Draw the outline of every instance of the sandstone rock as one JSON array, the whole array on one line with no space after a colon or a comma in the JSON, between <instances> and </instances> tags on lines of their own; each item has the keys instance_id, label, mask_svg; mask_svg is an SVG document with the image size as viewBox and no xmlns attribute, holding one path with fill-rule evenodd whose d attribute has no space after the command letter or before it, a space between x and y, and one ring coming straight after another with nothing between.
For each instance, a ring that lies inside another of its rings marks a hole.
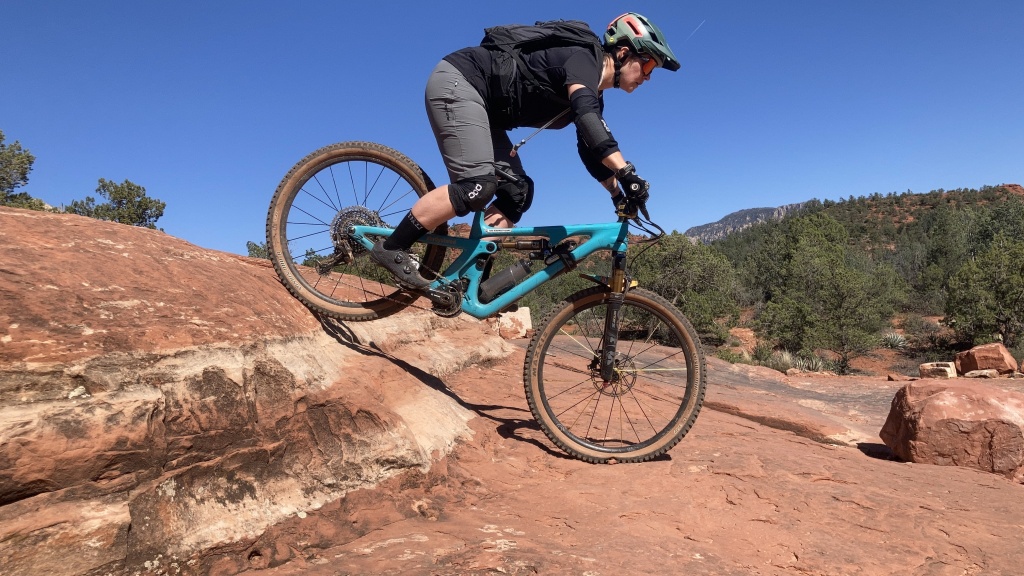
<instances>
[{"instance_id":1,"label":"sandstone rock","mask_svg":"<svg viewBox=\"0 0 1024 576\"><path fill-rule=\"evenodd\" d=\"M919 366L919 373L921 378L926 378L945 379L956 378L957 373L953 363L949 362L934 362L932 363L924 363Z\"/></svg>"},{"instance_id":2,"label":"sandstone rock","mask_svg":"<svg viewBox=\"0 0 1024 576\"><path fill-rule=\"evenodd\" d=\"M912 383L899 390L893 400L888 417L879 435L898 457L909 462L970 467L1016 479L1024 479L1024 393L1006 391L987 384L973 383L969 385L925 383Z\"/></svg>"},{"instance_id":3,"label":"sandstone rock","mask_svg":"<svg viewBox=\"0 0 1024 576\"><path fill-rule=\"evenodd\" d=\"M0 573L7 575L27 575L86 574L105 566L117 565L124 560L130 530L129 499L127 490L106 495L98 493L85 500L69 491L52 492L0 506Z\"/></svg>"},{"instance_id":4,"label":"sandstone rock","mask_svg":"<svg viewBox=\"0 0 1024 576\"><path fill-rule=\"evenodd\" d=\"M989 369L984 370L975 370L965 373L964 376L966 378L980 378L985 379L998 378L1000 375L997 370Z\"/></svg>"},{"instance_id":5,"label":"sandstone rock","mask_svg":"<svg viewBox=\"0 0 1024 576\"><path fill-rule=\"evenodd\" d=\"M997 370L1001 374L1013 374L1018 368L1017 362L1002 343L992 343L974 347L966 352L957 353L955 361L957 373L963 374L971 371L991 369Z\"/></svg>"},{"instance_id":6,"label":"sandstone rock","mask_svg":"<svg viewBox=\"0 0 1024 576\"><path fill-rule=\"evenodd\" d=\"M798 389L781 373L747 371L751 367L708 358L709 399L738 409L725 414L707 403L693 429L667 458L639 465L595 466L553 455L541 432L522 419L528 408L518 380L507 376L521 370L524 351L518 350L513 358L458 372L448 383L466 403L486 407L486 417L474 420L474 438L460 447L415 506L431 508L418 515L395 514L414 503L403 494L373 490L350 494L341 502L277 526L250 547L220 558L260 576L336 576L340 574L502 574L651 576L663 574L795 576L891 576L905 573L917 575L1019 575L1024 488L1001 477L966 468L912 465L894 462L876 436L899 385L868 377L818 379ZM817 397L844 422L867 421L873 426L858 448L837 445L807 428L795 435L785 423L792 408L812 411L796 402Z\"/></svg>"},{"instance_id":7,"label":"sandstone rock","mask_svg":"<svg viewBox=\"0 0 1024 576\"><path fill-rule=\"evenodd\" d=\"M825 377L825 378L837 376L834 372L826 371L810 371L794 367L795 368L790 368L785 371L785 376L799 376L809 378Z\"/></svg>"},{"instance_id":8,"label":"sandstone rock","mask_svg":"<svg viewBox=\"0 0 1024 576\"><path fill-rule=\"evenodd\" d=\"M496 321L496 328L499 335L505 339L514 339L525 338L530 330L532 330L532 322L529 307L521 307L514 311L503 313L499 315Z\"/></svg>"},{"instance_id":9,"label":"sandstone rock","mask_svg":"<svg viewBox=\"0 0 1024 576\"><path fill-rule=\"evenodd\" d=\"M887 376L887 381L911 381L916 379L909 376L893 373L889 373Z\"/></svg>"},{"instance_id":10,"label":"sandstone rock","mask_svg":"<svg viewBox=\"0 0 1024 576\"><path fill-rule=\"evenodd\" d=\"M268 262L202 249L157 231L74 216L0 208L0 390L0 572L6 574L79 574L121 566L131 572L257 536L269 526L406 471L423 471L471 434L469 412L444 391L440 378L472 363L503 357L511 350L482 323L461 318L439 319L427 311L414 310L369 324L345 326L316 318L284 289Z\"/></svg>"}]
</instances>

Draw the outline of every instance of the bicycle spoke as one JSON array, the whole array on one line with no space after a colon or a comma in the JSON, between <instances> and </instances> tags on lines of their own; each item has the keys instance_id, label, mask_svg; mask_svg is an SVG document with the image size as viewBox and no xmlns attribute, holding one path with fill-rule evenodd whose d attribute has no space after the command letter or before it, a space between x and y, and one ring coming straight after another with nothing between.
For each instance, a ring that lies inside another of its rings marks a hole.
<instances>
[{"instance_id":1,"label":"bicycle spoke","mask_svg":"<svg viewBox=\"0 0 1024 576\"><path fill-rule=\"evenodd\" d=\"M383 217L387 216L391 216L399 213L404 214L407 210L404 208L393 211L388 211L398 203L407 198L410 194L415 192L413 190L409 190L401 195L392 202L386 206L382 206L379 211Z\"/></svg>"},{"instance_id":2,"label":"bicycle spoke","mask_svg":"<svg viewBox=\"0 0 1024 576\"><path fill-rule=\"evenodd\" d=\"M290 239L288 243L293 244L299 240L303 240L317 236L319 236L328 233L324 229L319 231L313 232L309 234L297 236ZM333 246L331 248L333 251Z\"/></svg>"},{"instance_id":3,"label":"bicycle spoke","mask_svg":"<svg viewBox=\"0 0 1024 576\"><path fill-rule=\"evenodd\" d=\"M330 194L320 181L319 179L319 175L314 175L313 179L317 184L320 188L329 203L323 203L328 206L333 210L336 211L340 209L340 205L335 205L332 198ZM310 195L319 200L317 196L310 194Z\"/></svg>"},{"instance_id":4,"label":"bicycle spoke","mask_svg":"<svg viewBox=\"0 0 1024 576\"><path fill-rule=\"evenodd\" d=\"M537 373L527 370L527 393L530 398L542 398L543 402L531 401L531 407L547 435L564 449L584 459L597 461L609 457L644 460L667 450L688 430L701 404L692 398L703 399L703 370L693 376L693 362L702 362L699 350L691 346L697 340L683 331L693 329L675 319L668 303L653 296L626 296L621 307L613 377L608 381L601 380L599 360L603 352L607 292L591 289L576 297L580 303L564 305L564 312L555 312L540 329L528 353L528 365L539 361Z\"/></svg>"},{"instance_id":5,"label":"bicycle spoke","mask_svg":"<svg viewBox=\"0 0 1024 576\"><path fill-rule=\"evenodd\" d=\"M557 362L553 362L552 365L554 367L560 368L567 371L575 373L587 375L588 379L590 376L590 371L573 367L563 364Z\"/></svg>"},{"instance_id":6,"label":"bicycle spoke","mask_svg":"<svg viewBox=\"0 0 1024 576\"><path fill-rule=\"evenodd\" d=\"M405 157L385 147L373 143L349 142L323 148L306 157L287 174L275 193L268 219L268 248L272 244L271 258L282 280L297 297L312 308L339 319L358 320L374 319L413 304L417 297L397 286L388 272L369 259L365 247L348 239L345 233L352 225L394 227L396 218L409 211L418 199L431 188L420 169ZM422 246L415 250L426 270L441 270L447 250L444 246ZM329 271L315 270L315 261L344 253Z\"/></svg>"},{"instance_id":7,"label":"bicycle spoke","mask_svg":"<svg viewBox=\"0 0 1024 576\"><path fill-rule=\"evenodd\" d=\"M352 171L352 162L350 162L345 164L348 171L350 183L352 188L352 192L354 200L355 205L363 205L359 198L355 181L355 177Z\"/></svg>"},{"instance_id":8,"label":"bicycle spoke","mask_svg":"<svg viewBox=\"0 0 1024 576\"><path fill-rule=\"evenodd\" d=\"M560 418L581 403L586 401L586 405L578 412L575 421L567 426L571 430L575 429L579 418L587 414L587 409L593 399L599 401L599 395L592 394L585 397L571 406L567 408L558 414ZM596 405L595 408L595 412L591 414L596 414ZM593 415L591 419L592 422Z\"/></svg>"},{"instance_id":9,"label":"bicycle spoke","mask_svg":"<svg viewBox=\"0 0 1024 576\"><path fill-rule=\"evenodd\" d=\"M396 177L394 182L391 185L384 197L376 208L375 208L378 213L384 214L389 201L397 186L404 181L400 177ZM396 202L402 200L399 197Z\"/></svg>"}]
</instances>

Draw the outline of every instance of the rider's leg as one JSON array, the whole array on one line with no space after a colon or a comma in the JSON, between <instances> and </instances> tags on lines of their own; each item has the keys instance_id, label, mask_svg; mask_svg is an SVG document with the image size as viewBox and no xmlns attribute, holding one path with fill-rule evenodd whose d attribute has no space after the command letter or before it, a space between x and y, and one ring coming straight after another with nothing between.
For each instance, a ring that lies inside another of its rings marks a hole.
<instances>
[{"instance_id":1,"label":"rider's leg","mask_svg":"<svg viewBox=\"0 0 1024 576\"><path fill-rule=\"evenodd\" d=\"M498 188L495 201L488 209L485 219L493 226L510 227L516 224L530 207L533 199L533 180L524 174L517 174L520 182L503 182Z\"/></svg>"},{"instance_id":2,"label":"rider's leg","mask_svg":"<svg viewBox=\"0 0 1024 576\"><path fill-rule=\"evenodd\" d=\"M455 210L448 195L449 185L444 185L429 192L418 200L398 225L390 237L385 240L383 245L386 250L407 250L422 236L455 216Z\"/></svg>"},{"instance_id":3,"label":"rider's leg","mask_svg":"<svg viewBox=\"0 0 1024 576\"><path fill-rule=\"evenodd\" d=\"M484 220L489 227L500 228L509 228L513 227L515 223L492 204L486 209Z\"/></svg>"},{"instance_id":4,"label":"rider's leg","mask_svg":"<svg viewBox=\"0 0 1024 576\"><path fill-rule=\"evenodd\" d=\"M461 212L483 209L487 204L478 205L476 200L486 195L488 202L497 184L488 184L494 180L493 157L490 124L485 103L480 95L457 69L446 61L441 61L428 78L425 96L427 115L449 174L451 184L432 190L418 200L386 241L374 247L371 256L403 282L418 287L430 284L402 261L403 255L423 235Z\"/></svg>"},{"instance_id":5,"label":"rider's leg","mask_svg":"<svg viewBox=\"0 0 1024 576\"><path fill-rule=\"evenodd\" d=\"M445 184L433 190L418 200L410 212L427 228L431 230L455 217L456 211L449 196L449 185Z\"/></svg>"},{"instance_id":6,"label":"rider's leg","mask_svg":"<svg viewBox=\"0 0 1024 576\"><path fill-rule=\"evenodd\" d=\"M498 186L494 203L488 207L485 217L485 222L492 227L510 228L519 222L524 212L529 209L533 195L533 181L526 175L519 154L512 154L513 146L508 134L502 130L492 130L491 137L497 166L517 176L519 183L504 181Z\"/></svg>"},{"instance_id":7,"label":"rider's leg","mask_svg":"<svg viewBox=\"0 0 1024 576\"><path fill-rule=\"evenodd\" d=\"M428 118L452 184L447 184L432 190L418 200L411 210L411 214L419 224L419 229L406 217L392 235L387 247L407 249L424 234L452 218L468 206L458 204L467 204L478 179L482 177L493 177L494 143L486 106L481 96L458 69L443 59L430 74L425 91L425 106ZM452 190L452 186L459 186L460 190ZM501 132L507 142L508 137Z\"/></svg>"}]
</instances>

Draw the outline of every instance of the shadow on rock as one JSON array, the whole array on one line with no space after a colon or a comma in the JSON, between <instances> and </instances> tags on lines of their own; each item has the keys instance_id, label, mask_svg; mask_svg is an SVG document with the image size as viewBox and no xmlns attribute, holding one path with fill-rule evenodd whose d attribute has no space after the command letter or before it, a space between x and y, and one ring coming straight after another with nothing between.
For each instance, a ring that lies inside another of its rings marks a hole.
<instances>
[{"instance_id":1,"label":"shadow on rock","mask_svg":"<svg viewBox=\"0 0 1024 576\"><path fill-rule=\"evenodd\" d=\"M528 411L518 407L493 404L470 403L460 397L439 378L413 365L382 350L372 343L365 345L359 342L354 332L342 321L320 314L314 314L326 333L343 345L361 354L385 359L429 387L447 396L464 408L480 416L497 424L496 431L501 437L534 445L554 457L571 460L571 457L541 441L524 435L520 432L524 430L540 431L540 427L532 417L522 418L500 417L493 412L508 411L523 413Z\"/></svg>"},{"instance_id":2,"label":"shadow on rock","mask_svg":"<svg viewBox=\"0 0 1024 576\"><path fill-rule=\"evenodd\" d=\"M876 459L888 461L899 461L890 448L884 444L863 442L857 444L857 448L865 455Z\"/></svg>"}]
</instances>

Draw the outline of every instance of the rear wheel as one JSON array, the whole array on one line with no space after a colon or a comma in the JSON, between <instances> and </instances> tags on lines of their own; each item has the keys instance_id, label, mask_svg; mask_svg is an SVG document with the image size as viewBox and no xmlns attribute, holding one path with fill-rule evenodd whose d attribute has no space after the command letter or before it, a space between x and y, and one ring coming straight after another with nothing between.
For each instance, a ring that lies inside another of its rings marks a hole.
<instances>
[{"instance_id":1,"label":"rear wheel","mask_svg":"<svg viewBox=\"0 0 1024 576\"><path fill-rule=\"evenodd\" d=\"M371 320L397 312L412 303L418 297L399 288L388 273L369 259L364 247L348 240L346 232L350 225L364 225L395 227L418 199L435 187L428 176L406 156L386 146L367 142L345 142L321 148L297 163L282 180L271 201L267 221L267 247L276 271L289 291L312 310L343 320ZM429 279L441 266L445 257L444 246L418 246L422 274ZM447 234L445 223L434 233Z\"/></svg>"},{"instance_id":2,"label":"rear wheel","mask_svg":"<svg viewBox=\"0 0 1024 576\"><path fill-rule=\"evenodd\" d=\"M614 375L611 381L602 381L600 367L606 312L611 293L603 286L577 292L547 316L529 345L524 371L526 394L532 412L546 434L555 444L575 457L591 462L640 462L661 455L678 443L694 423L702 405L706 386L705 361L698 338L688 320L664 298L647 290L635 289L626 294L620 311Z\"/></svg>"}]
</instances>

